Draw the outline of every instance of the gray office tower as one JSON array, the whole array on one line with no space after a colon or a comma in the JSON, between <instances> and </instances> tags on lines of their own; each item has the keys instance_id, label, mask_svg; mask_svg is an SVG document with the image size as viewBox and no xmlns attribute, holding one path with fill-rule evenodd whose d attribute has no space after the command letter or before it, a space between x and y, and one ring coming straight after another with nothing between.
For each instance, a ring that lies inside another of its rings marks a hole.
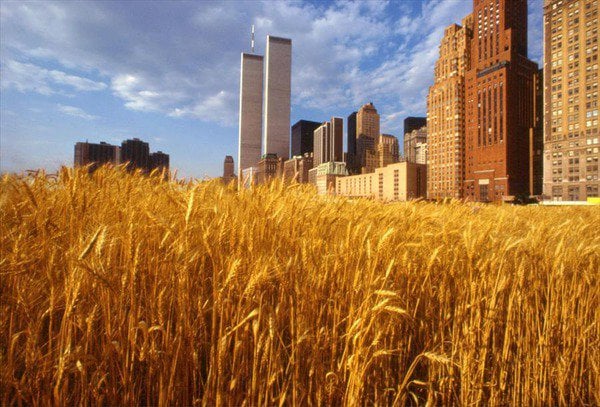
<instances>
[{"instance_id":1,"label":"gray office tower","mask_svg":"<svg viewBox=\"0 0 600 407\"><path fill-rule=\"evenodd\" d=\"M263 56L251 54L241 53L240 95L239 118L238 169L238 174L242 174L242 170L256 165L261 158L262 116L263 88Z\"/></svg>"},{"instance_id":2,"label":"gray office tower","mask_svg":"<svg viewBox=\"0 0 600 407\"><path fill-rule=\"evenodd\" d=\"M313 153L314 143L314 132L322 123L305 120L300 120L292 126L291 135L291 157L298 156L308 153Z\"/></svg>"},{"instance_id":3,"label":"gray office tower","mask_svg":"<svg viewBox=\"0 0 600 407\"><path fill-rule=\"evenodd\" d=\"M290 146L290 116L292 40L267 35L267 41L265 63L266 67L265 78L264 112L263 149L263 154L275 154L284 160L288 158Z\"/></svg>"}]
</instances>

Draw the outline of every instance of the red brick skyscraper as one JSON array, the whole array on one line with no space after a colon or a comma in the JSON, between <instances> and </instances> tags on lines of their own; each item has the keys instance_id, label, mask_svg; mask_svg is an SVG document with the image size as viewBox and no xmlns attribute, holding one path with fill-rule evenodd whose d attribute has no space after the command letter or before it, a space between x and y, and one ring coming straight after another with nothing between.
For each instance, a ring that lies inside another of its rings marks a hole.
<instances>
[{"instance_id":1,"label":"red brick skyscraper","mask_svg":"<svg viewBox=\"0 0 600 407\"><path fill-rule=\"evenodd\" d=\"M466 151L464 195L467 199L482 201L499 201L504 196L527 194L529 189L529 129L533 123L533 76L538 66L527 58L527 0L473 0L473 34L470 69L466 75Z\"/></svg>"}]
</instances>

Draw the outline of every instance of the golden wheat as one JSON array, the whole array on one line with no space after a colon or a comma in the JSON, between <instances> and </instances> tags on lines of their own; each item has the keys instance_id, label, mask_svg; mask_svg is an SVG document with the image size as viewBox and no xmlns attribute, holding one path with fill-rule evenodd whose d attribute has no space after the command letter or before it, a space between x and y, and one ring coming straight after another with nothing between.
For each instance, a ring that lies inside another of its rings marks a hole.
<instances>
[{"instance_id":1,"label":"golden wheat","mask_svg":"<svg viewBox=\"0 0 600 407\"><path fill-rule=\"evenodd\" d=\"M598 208L561 208L480 206L453 202L440 205L425 202L384 204L369 201L317 196L309 186L273 184L239 192L218 182L179 182L127 173L119 169L101 169L90 176L86 172L63 168L56 177L4 175L1 181L0 337L1 405L130 405L395 405L600 405L600 241Z\"/></svg>"}]
</instances>

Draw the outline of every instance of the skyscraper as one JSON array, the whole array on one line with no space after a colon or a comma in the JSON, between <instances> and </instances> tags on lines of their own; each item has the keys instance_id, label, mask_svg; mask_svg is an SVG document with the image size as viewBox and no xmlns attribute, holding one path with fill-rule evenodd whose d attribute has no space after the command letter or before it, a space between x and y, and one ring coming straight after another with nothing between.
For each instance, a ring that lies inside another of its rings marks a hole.
<instances>
[{"instance_id":1,"label":"skyscraper","mask_svg":"<svg viewBox=\"0 0 600 407\"><path fill-rule=\"evenodd\" d=\"M356 129L357 135L363 134L375 139L380 135L380 117L377 111L372 102L371 102L362 106L357 113L356 118Z\"/></svg>"},{"instance_id":2,"label":"skyscraper","mask_svg":"<svg viewBox=\"0 0 600 407\"><path fill-rule=\"evenodd\" d=\"M271 36L267 36L266 57L264 108L263 150L264 154L276 154L279 158L288 159L290 147L290 109L291 87L291 64L292 40Z\"/></svg>"},{"instance_id":3,"label":"skyscraper","mask_svg":"<svg viewBox=\"0 0 600 407\"><path fill-rule=\"evenodd\" d=\"M527 0L474 0L473 21L473 35L470 70L466 74L466 147L464 196L472 200L481 201L498 201L504 197L529 193L529 130L533 121L533 76L537 69L536 64L527 58Z\"/></svg>"},{"instance_id":4,"label":"skyscraper","mask_svg":"<svg viewBox=\"0 0 600 407\"><path fill-rule=\"evenodd\" d=\"M350 174L353 174L357 172L356 163L355 164L356 156L356 140L357 136L356 131L356 123L357 113L356 111L347 116L347 169Z\"/></svg>"},{"instance_id":5,"label":"skyscraper","mask_svg":"<svg viewBox=\"0 0 600 407\"><path fill-rule=\"evenodd\" d=\"M330 121L324 123L314 131L314 158L313 162L315 167L323 163L332 161L337 162L341 162L343 158L343 119L334 117Z\"/></svg>"},{"instance_id":6,"label":"skyscraper","mask_svg":"<svg viewBox=\"0 0 600 407\"><path fill-rule=\"evenodd\" d=\"M599 109L598 86L598 9L598 0L546 0L544 4L544 118L544 171L543 190L544 194L554 200L584 200L588 197L598 197L600 183L598 170L600 153L598 114Z\"/></svg>"},{"instance_id":7,"label":"skyscraper","mask_svg":"<svg viewBox=\"0 0 600 407\"><path fill-rule=\"evenodd\" d=\"M257 164L261 157L262 117L263 89L263 57L259 55L241 53L240 93L239 122L238 165L238 174L242 174L242 170Z\"/></svg>"},{"instance_id":8,"label":"skyscraper","mask_svg":"<svg viewBox=\"0 0 600 407\"><path fill-rule=\"evenodd\" d=\"M300 120L292 126L291 137L291 157L305 155L303 154L313 152L314 130L319 127L322 123L306 120Z\"/></svg>"},{"instance_id":9,"label":"skyscraper","mask_svg":"<svg viewBox=\"0 0 600 407\"><path fill-rule=\"evenodd\" d=\"M470 51L472 35L472 14L463 19L462 26L454 24L446 28L439 49L439 58L436 62L434 72L434 84L430 87L427 100L427 107L428 195L429 199L436 199L449 197L456 198L462 198L465 171L464 167L465 153L465 73L469 70L470 62Z\"/></svg>"}]
</instances>

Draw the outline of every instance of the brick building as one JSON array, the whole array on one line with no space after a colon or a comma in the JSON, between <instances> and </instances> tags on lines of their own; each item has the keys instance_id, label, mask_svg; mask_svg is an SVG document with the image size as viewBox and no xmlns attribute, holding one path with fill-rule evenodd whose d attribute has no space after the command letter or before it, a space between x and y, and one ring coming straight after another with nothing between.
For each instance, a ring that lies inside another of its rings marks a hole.
<instances>
[{"instance_id":1,"label":"brick building","mask_svg":"<svg viewBox=\"0 0 600 407\"><path fill-rule=\"evenodd\" d=\"M533 78L538 66L527 58L527 0L474 0L473 21L473 34L470 69L466 74L466 148L464 196L469 199L479 201L499 201L505 197L529 193L529 130L533 124Z\"/></svg>"}]
</instances>

